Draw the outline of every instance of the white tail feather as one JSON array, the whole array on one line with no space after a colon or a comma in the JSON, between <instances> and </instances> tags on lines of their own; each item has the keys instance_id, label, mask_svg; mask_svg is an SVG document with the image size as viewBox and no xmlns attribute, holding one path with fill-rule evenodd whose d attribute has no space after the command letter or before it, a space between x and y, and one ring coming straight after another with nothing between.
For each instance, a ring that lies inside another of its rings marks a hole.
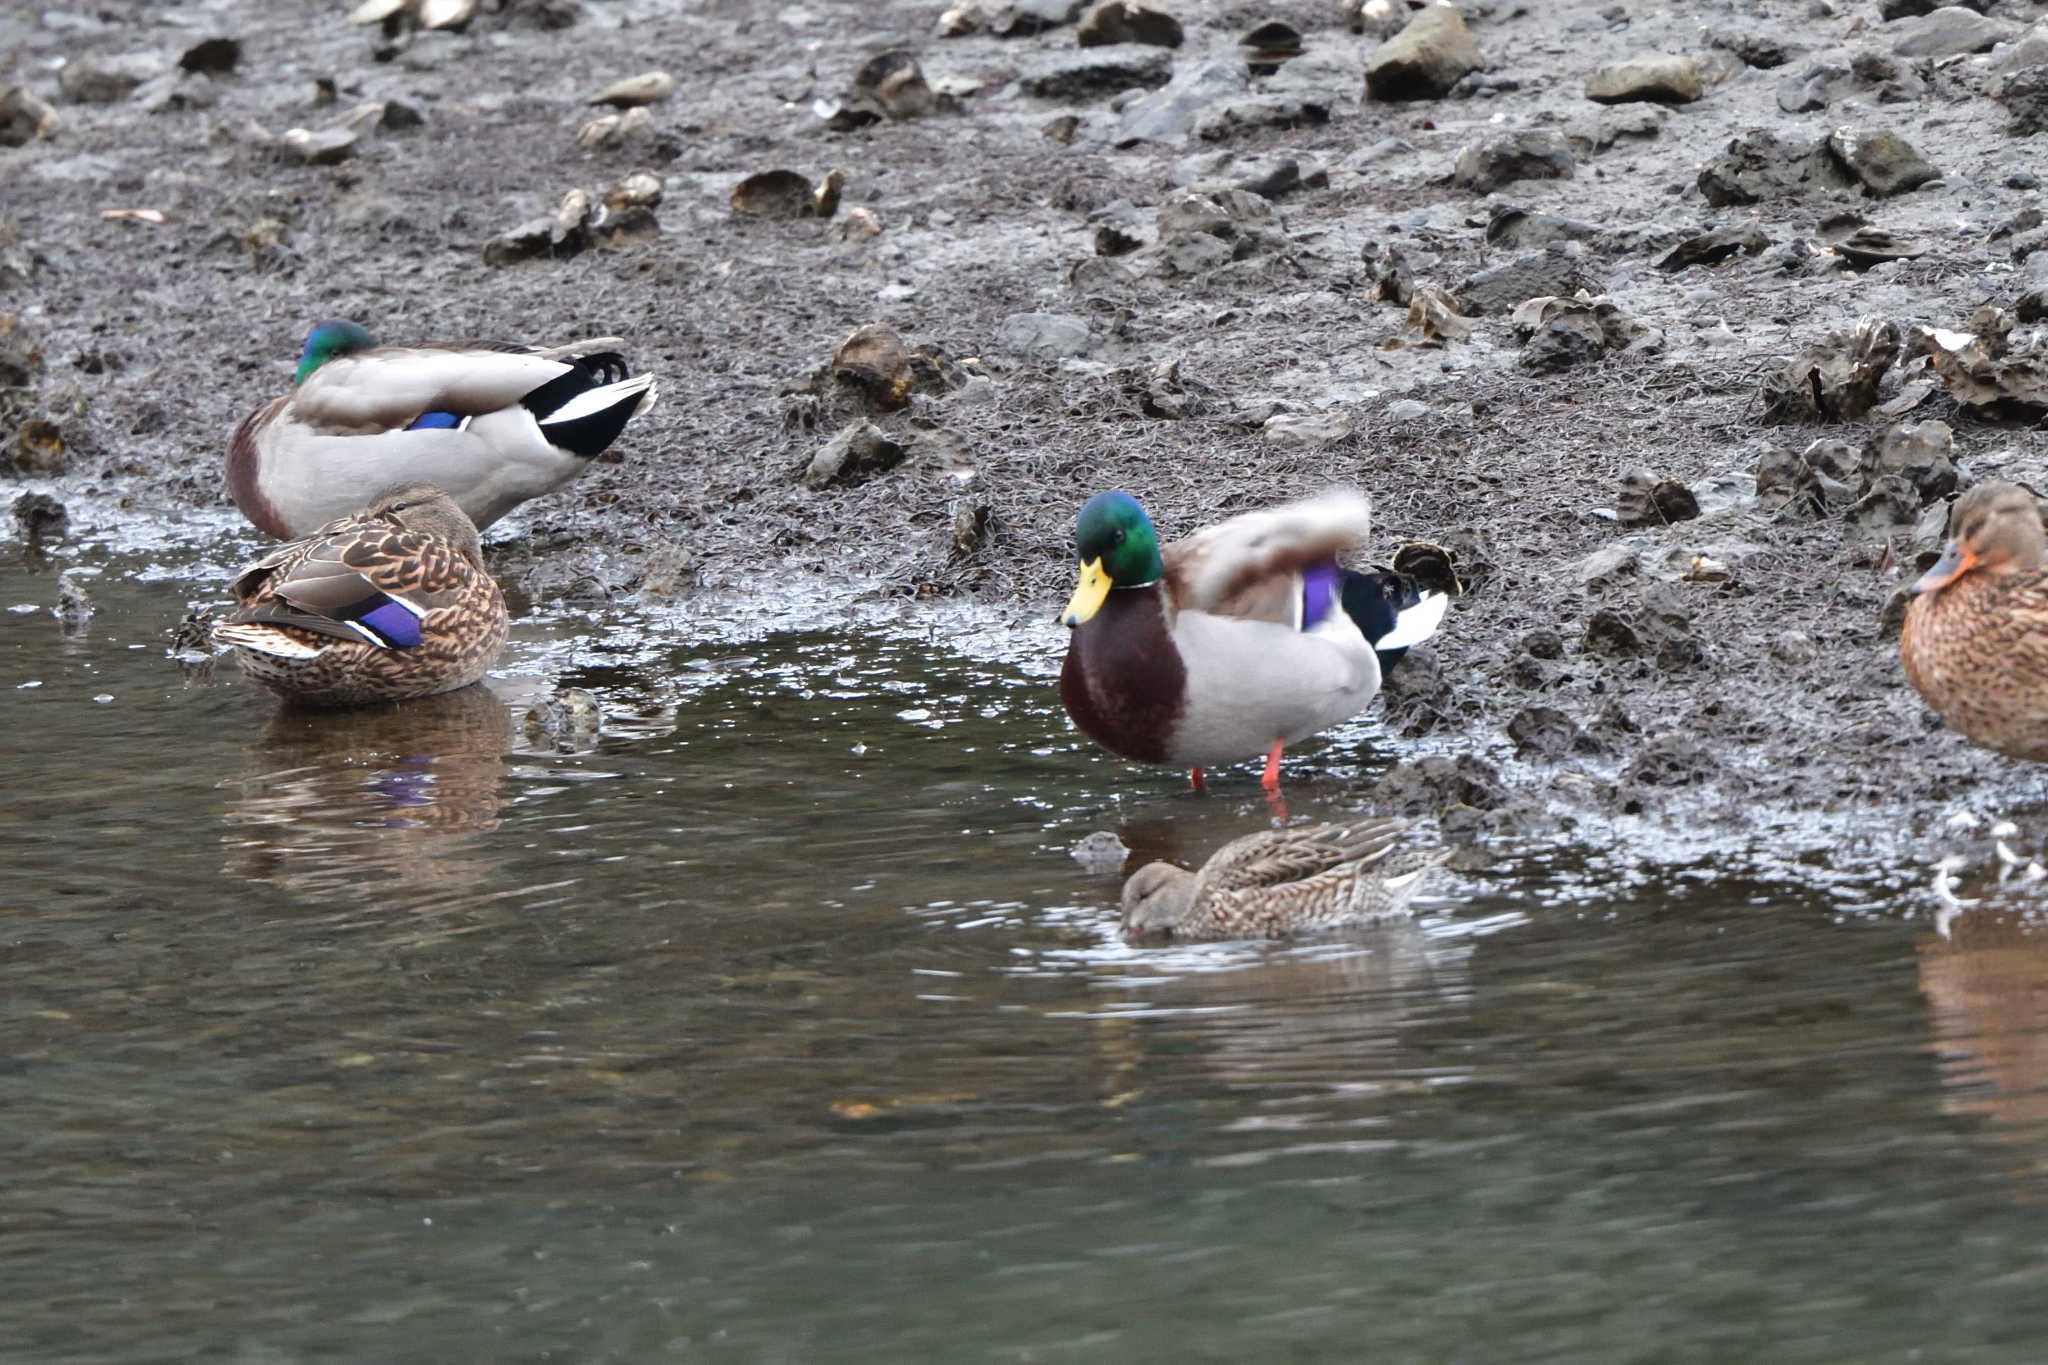
<instances>
[{"instance_id":1,"label":"white tail feather","mask_svg":"<svg viewBox=\"0 0 2048 1365\"><path fill-rule=\"evenodd\" d=\"M1423 593L1415 605L1398 613L1394 626L1385 636L1373 643L1374 649L1382 651L1411 647L1429 639L1437 632L1447 612L1449 601L1448 595L1438 592Z\"/></svg>"},{"instance_id":2,"label":"white tail feather","mask_svg":"<svg viewBox=\"0 0 2048 1365\"><path fill-rule=\"evenodd\" d=\"M628 398L648 394L655 384L655 375L646 374L588 390L576 396L560 408L540 418L540 425L544 428L550 425L572 422L607 410Z\"/></svg>"}]
</instances>

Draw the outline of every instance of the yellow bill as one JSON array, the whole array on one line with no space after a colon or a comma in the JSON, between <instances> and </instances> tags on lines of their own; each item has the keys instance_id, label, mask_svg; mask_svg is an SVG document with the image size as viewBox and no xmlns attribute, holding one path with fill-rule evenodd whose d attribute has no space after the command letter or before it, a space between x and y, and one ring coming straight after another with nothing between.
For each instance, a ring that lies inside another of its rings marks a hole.
<instances>
[{"instance_id":1,"label":"yellow bill","mask_svg":"<svg viewBox=\"0 0 2048 1365\"><path fill-rule=\"evenodd\" d=\"M1070 628L1081 625L1090 619L1100 610L1113 585L1099 557L1081 565L1077 586L1062 616L1063 623Z\"/></svg>"}]
</instances>

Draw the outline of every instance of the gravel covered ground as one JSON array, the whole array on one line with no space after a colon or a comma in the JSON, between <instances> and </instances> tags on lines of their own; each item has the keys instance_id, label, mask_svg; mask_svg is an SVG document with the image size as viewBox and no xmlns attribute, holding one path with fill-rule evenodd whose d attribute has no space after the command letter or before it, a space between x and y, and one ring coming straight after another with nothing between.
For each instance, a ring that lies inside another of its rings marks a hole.
<instances>
[{"instance_id":1,"label":"gravel covered ground","mask_svg":"<svg viewBox=\"0 0 2048 1365\"><path fill-rule=\"evenodd\" d=\"M234 421L283 385L310 322L345 315L392 340L621 334L664 398L621 442L625 458L536 506L493 554L530 597L636 591L646 573L716 591L776 581L1054 607L1067 589L1072 512L1099 487L1133 489L1167 533L1343 480L1373 494L1381 558L1414 541L1445 547L1465 591L1440 642L1394 680L1389 724L1446 757L1397 769L1381 796L1497 827L1539 808L1591 819L1644 810L1742 842L1811 813L1936 838L1955 804L2002 810L2040 795L2032 769L1963 746L1906 689L1883 608L1940 535L1942 496L1986 475L2031 477L2048 463L2029 390L1992 404L1928 369L1928 327L2032 345L2048 270L2037 187L2048 39L2026 2L1894 19L1899 0L1749 0L1728 4L1473 3L1461 7L1478 62L1438 98L1368 99L1366 72L1412 11L1378 2L1353 24L1336 1L1173 5L1182 45L1080 47L1073 22L1001 37L1056 0L957 17L980 30L943 38L941 4L505 0L456 33L350 25L345 5L228 0L180 7L107 0L89 8L19 7L0 19L0 83L10 82L0 161L0 433L25 471L63 469L56 488L111 488L156 515L223 501L219 461ZM624 208L528 258L492 238L644 170L662 181L653 222ZM777 169L845 179L832 217L742 217L728 199L744 176ZM676 89L595 149L578 142L600 87L658 67ZM835 347L867 323L891 328L907 349L862 386L832 372ZM1867 318L1865 342L1899 354L1861 375L1786 362ZM281 134L335 127L368 102L354 143L311 165ZM853 91L864 62L897 49L922 66L922 89L898 61L879 98ZM812 457L859 422L856 457L830 479Z\"/></svg>"}]
</instances>

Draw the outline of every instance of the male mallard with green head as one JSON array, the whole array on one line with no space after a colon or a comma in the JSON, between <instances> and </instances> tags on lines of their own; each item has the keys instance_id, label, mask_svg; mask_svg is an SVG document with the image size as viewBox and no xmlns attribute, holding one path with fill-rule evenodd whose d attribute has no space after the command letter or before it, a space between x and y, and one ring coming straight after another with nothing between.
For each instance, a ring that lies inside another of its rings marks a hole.
<instances>
[{"instance_id":1,"label":"male mallard with green head","mask_svg":"<svg viewBox=\"0 0 2048 1365\"><path fill-rule=\"evenodd\" d=\"M1370 502L1360 493L1342 491L1228 519L1161 550L1153 524L1133 496L1116 490L1091 497L1077 520L1080 580L1062 618L1072 631L1061 678L1061 698L1080 731L1129 760L1186 766L1199 787L1203 768L1265 753L1264 787L1276 791L1283 748L1363 711L1380 689L1383 668L1436 631L1448 604L1440 593L1419 592L1398 575L1343 570L1335 556L1363 545L1370 528Z\"/></svg>"},{"instance_id":2,"label":"male mallard with green head","mask_svg":"<svg viewBox=\"0 0 2048 1365\"><path fill-rule=\"evenodd\" d=\"M1129 878L1122 892L1122 927L1126 938L1189 941L1288 936L1370 924L1404 916L1425 875L1449 856L1444 853L1396 855L1408 827L1398 819L1376 819L1348 825L1322 824L1253 832L1221 847L1195 874L1165 862L1148 863Z\"/></svg>"},{"instance_id":3,"label":"male mallard with green head","mask_svg":"<svg viewBox=\"0 0 2048 1365\"><path fill-rule=\"evenodd\" d=\"M1901 635L1901 655L1907 679L1932 709L1972 742L2021 759L2048 759L2048 543L2035 495L2018 484L1995 482L1978 485L1955 501L1949 516L1950 537L1938 562L1914 584Z\"/></svg>"},{"instance_id":4,"label":"male mallard with green head","mask_svg":"<svg viewBox=\"0 0 2048 1365\"><path fill-rule=\"evenodd\" d=\"M568 483L604 454L630 419L653 404L654 376L630 374L616 338L598 338L550 347L495 343L384 347L353 321L328 321L315 326L305 341L290 393L270 401L241 422L231 439L225 467L230 494L252 524L275 537L301 537L360 506L364 491L412 479L432 484L448 493L480 530L519 505Z\"/></svg>"},{"instance_id":5,"label":"male mallard with green head","mask_svg":"<svg viewBox=\"0 0 2048 1365\"><path fill-rule=\"evenodd\" d=\"M479 681L504 647L509 628L502 592L483 565L477 530L450 496L428 484L411 483L387 490L359 513L335 520L308 538L283 545L244 569L231 584L240 608L213 630L217 640L232 647L246 674L281 695L310 705L337 706L406 699L450 691Z\"/></svg>"}]
</instances>

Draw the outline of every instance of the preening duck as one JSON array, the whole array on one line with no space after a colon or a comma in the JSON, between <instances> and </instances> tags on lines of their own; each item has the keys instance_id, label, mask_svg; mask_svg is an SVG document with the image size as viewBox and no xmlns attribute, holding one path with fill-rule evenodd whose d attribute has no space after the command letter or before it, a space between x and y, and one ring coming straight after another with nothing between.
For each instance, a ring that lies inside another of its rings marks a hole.
<instances>
[{"instance_id":1,"label":"preening duck","mask_svg":"<svg viewBox=\"0 0 2048 1365\"><path fill-rule=\"evenodd\" d=\"M1061 678L1061 699L1079 730L1126 759L1188 767L1198 787L1204 767L1266 755L1263 785L1276 791L1283 748L1360 713L1379 691L1383 670L1440 626L1449 601L1389 572L1362 573L1340 567L1335 556L1363 545L1370 528L1370 503L1359 493L1342 491L1228 519L1162 549L1150 519L1132 495L1116 490L1091 497L1077 519L1080 580L1062 618L1072 630Z\"/></svg>"},{"instance_id":2,"label":"preening duck","mask_svg":"<svg viewBox=\"0 0 2048 1365\"><path fill-rule=\"evenodd\" d=\"M284 538L302 537L361 506L365 492L407 481L430 482L452 498L479 530L519 505L567 484L605 454L631 418L651 406L656 392L652 374L631 375L616 338L598 338L547 347L492 343L384 347L353 321L329 321L314 327L303 347L291 390L248 415L231 437L226 465L229 492L246 517L262 531Z\"/></svg>"},{"instance_id":3,"label":"preening duck","mask_svg":"<svg viewBox=\"0 0 2048 1365\"><path fill-rule=\"evenodd\" d=\"M508 636L507 608L497 584L483 566L477 531L451 497L430 485L412 483L388 490L357 514L337 519L307 538L279 547L240 572L231 586L240 608L214 630L215 639L231 647L248 676L286 697L311 705L336 706L405 699L449 691L478 682L500 653Z\"/></svg>"},{"instance_id":4,"label":"preening duck","mask_svg":"<svg viewBox=\"0 0 2048 1365\"><path fill-rule=\"evenodd\" d=\"M1448 855L1397 852L1408 829L1400 819L1375 819L1347 825L1298 826L1252 833L1222 846L1195 874L1165 862L1148 863L1129 878L1122 892L1122 927L1126 938L1188 941L1287 936L1374 923L1404 916L1425 875Z\"/></svg>"}]
</instances>

